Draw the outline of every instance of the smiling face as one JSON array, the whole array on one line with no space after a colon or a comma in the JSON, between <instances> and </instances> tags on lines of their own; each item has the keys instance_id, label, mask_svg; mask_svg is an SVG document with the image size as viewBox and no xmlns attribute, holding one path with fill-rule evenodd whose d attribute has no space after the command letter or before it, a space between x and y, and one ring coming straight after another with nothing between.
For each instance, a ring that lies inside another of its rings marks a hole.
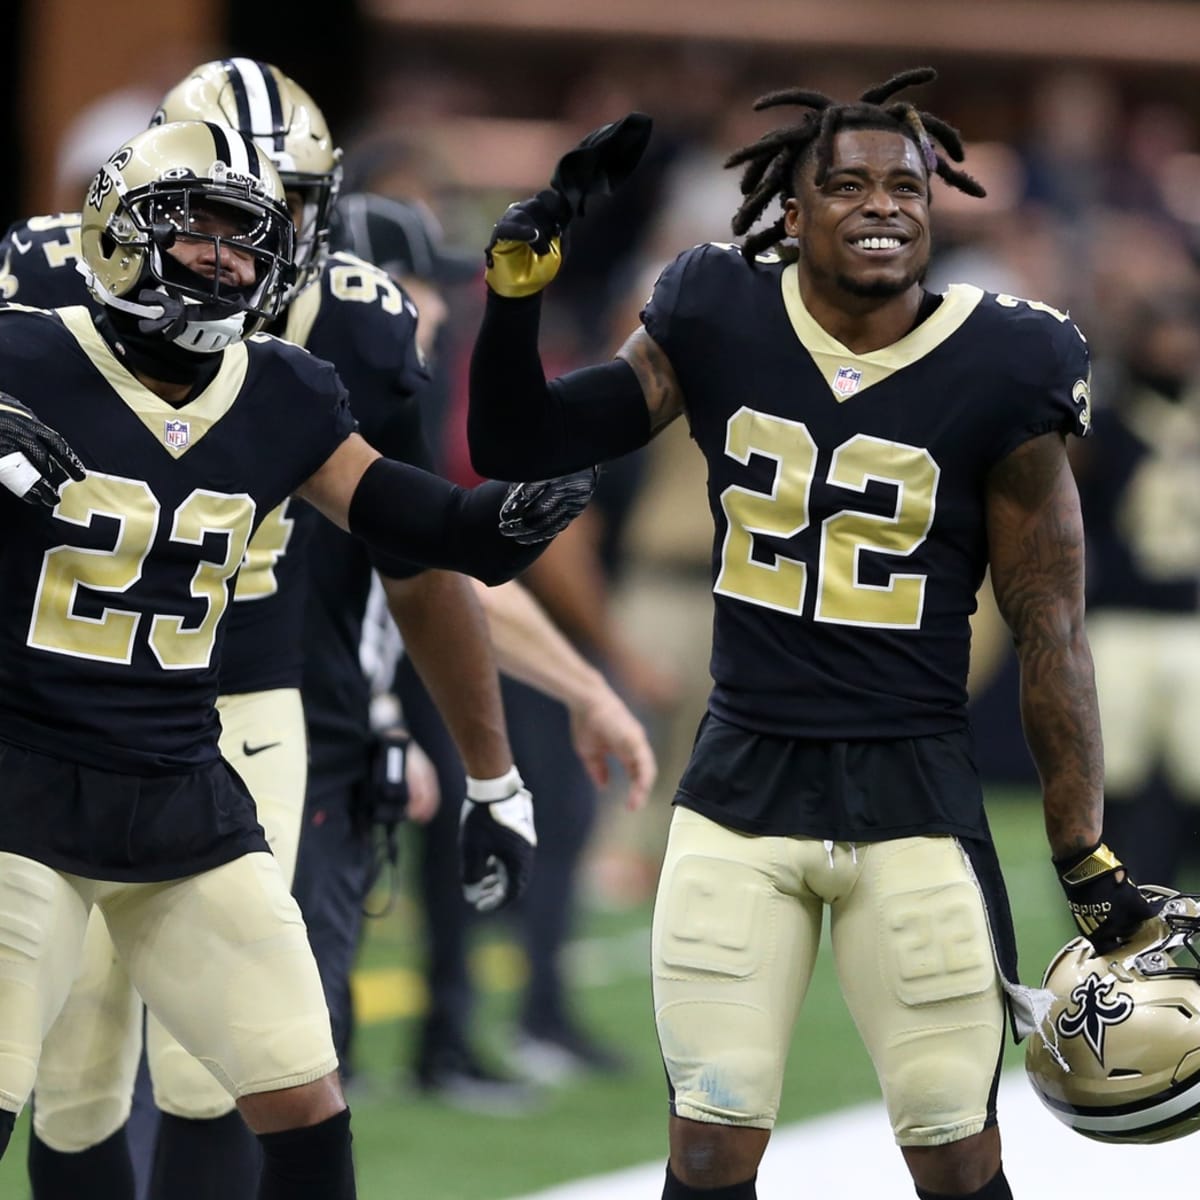
<instances>
[{"instance_id":1,"label":"smiling face","mask_svg":"<svg viewBox=\"0 0 1200 1200\"><path fill-rule=\"evenodd\" d=\"M917 145L902 133L878 129L848 129L834 134L830 169L821 185L815 184L816 158L811 155L798 172L797 193L785 205L785 230L800 244L800 268L817 288L845 296L887 298L900 295L919 283L927 269L930 255L928 177Z\"/></svg>"}]
</instances>

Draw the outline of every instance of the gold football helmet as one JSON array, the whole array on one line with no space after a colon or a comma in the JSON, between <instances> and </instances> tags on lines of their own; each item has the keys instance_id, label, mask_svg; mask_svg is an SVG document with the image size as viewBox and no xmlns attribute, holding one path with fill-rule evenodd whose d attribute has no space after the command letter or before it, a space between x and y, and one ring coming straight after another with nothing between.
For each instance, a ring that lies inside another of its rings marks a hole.
<instances>
[{"instance_id":1,"label":"gold football helmet","mask_svg":"<svg viewBox=\"0 0 1200 1200\"><path fill-rule=\"evenodd\" d=\"M296 266L298 275L286 299L290 299L318 276L328 250L330 218L341 179L341 151L333 143L325 118L309 94L274 65L245 58L231 58L203 63L165 95L151 122L155 124L187 120L213 121L229 125L251 139L275 165L289 194L299 195L301 210L297 218Z\"/></svg>"},{"instance_id":2,"label":"gold football helmet","mask_svg":"<svg viewBox=\"0 0 1200 1200\"><path fill-rule=\"evenodd\" d=\"M138 317L143 332L158 333L188 350L209 354L246 337L277 314L293 274L294 228L279 175L253 143L233 130L213 123L185 122L156 126L135 136L105 161L88 188L81 211L81 269L95 298L104 305ZM239 285L219 270L211 278L187 268L169 252L177 241L211 242L219 262L223 246L248 257L253 266L253 281Z\"/></svg>"},{"instance_id":3,"label":"gold football helmet","mask_svg":"<svg viewBox=\"0 0 1200 1200\"><path fill-rule=\"evenodd\" d=\"M1150 1143L1178 1139L1200 1126L1200 897L1143 886L1146 898L1163 902L1160 911L1133 940L1108 955L1097 955L1087 939L1077 936L1058 953L1047 968L1043 985L1055 994L1044 1036L1031 1036L1026 1049L1026 1072L1038 1097L1060 1121L1091 1139L1119 1143Z\"/></svg>"}]
</instances>

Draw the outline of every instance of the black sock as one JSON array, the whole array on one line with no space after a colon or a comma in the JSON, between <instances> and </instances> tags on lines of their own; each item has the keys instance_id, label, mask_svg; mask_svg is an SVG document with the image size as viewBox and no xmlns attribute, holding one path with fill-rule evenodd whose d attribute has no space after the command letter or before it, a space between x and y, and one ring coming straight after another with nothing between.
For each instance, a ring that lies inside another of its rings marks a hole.
<instances>
[{"instance_id":1,"label":"black sock","mask_svg":"<svg viewBox=\"0 0 1200 1200\"><path fill-rule=\"evenodd\" d=\"M263 1151L263 1166L258 1200L355 1200L356 1192L351 1152L350 1112L346 1109L317 1125L275 1133L257 1135Z\"/></svg>"},{"instance_id":2,"label":"black sock","mask_svg":"<svg viewBox=\"0 0 1200 1200\"><path fill-rule=\"evenodd\" d=\"M704 1189L694 1188L680 1181L673 1173L668 1162L666 1173L666 1178L661 1200L692 1200L696 1198L703 1200L757 1200L756 1176L742 1182L713 1189Z\"/></svg>"},{"instance_id":3,"label":"black sock","mask_svg":"<svg viewBox=\"0 0 1200 1200\"><path fill-rule=\"evenodd\" d=\"M28 1168L33 1200L75 1200L80 1196L86 1196L91 1200L135 1200L134 1174L124 1125L105 1141L79 1152L59 1152L47 1146L31 1131L28 1156Z\"/></svg>"},{"instance_id":4,"label":"black sock","mask_svg":"<svg viewBox=\"0 0 1200 1200\"><path fill-rule=\"evenodd\" d=\"M971 1193L954 1195L930 1192L916 1186L916 1193L920 1200L1013 1200L1011 1190L1001 1167L994 1177L979 1189Z\"/></svg>"},{"instance_id":5,"label":"black sock","mask_svg":"<svg viewBox=\"0 0 1200 1200\"><path fill-rule=\"evenodd\" d=\"M0 1159L2 1159L12 1134L15 1124L16 1114L5 1110L0 1110Z\"/></svg>"},{"instance_id":6,"label":"black sock","mask_svg":"<svg viewBox=\"0 0 1200 1200\"><path fill-rule=\"evenodd\" d=\"M149 1194L152 1200L254 1200L257 1194L262 1157L260 1144L238 1111L213 1119L189 1119L162 1113L155 1149L153 1172Z\"/></svg>"}]
</instances>

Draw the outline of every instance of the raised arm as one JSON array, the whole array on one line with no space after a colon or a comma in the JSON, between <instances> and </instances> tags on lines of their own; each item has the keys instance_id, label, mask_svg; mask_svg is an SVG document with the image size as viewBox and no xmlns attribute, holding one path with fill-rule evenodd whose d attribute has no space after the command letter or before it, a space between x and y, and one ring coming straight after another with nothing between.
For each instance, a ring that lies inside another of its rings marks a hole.
<instances>
[{"instance_id":1,"label":"raised arm","mask_svg":"<svg viewBox=\"0 0 1200 1200\"><path fill-rule=\"evenodd\" d=\"M632 335L612 362L575 371L547 383L537 349L542 290L553 280L562 262L562 235L569 221L584 213L588 197L609 195L637 165L650 134L650 119L637 113L594 131L558 162L548 189L509 207L497 223L486 251L488 297L471 364L468 436L473 465L483 475L504 479L529 479L561 474L618 457L638 448L684 410L679 385L666 353L642 330Z\"/></svg>"},{"instance_id":2,"label":"raised arm","mask_svg":"<svg viewBox=\"0 0 1200 1200\"><path fill-rule=\"evenodd\" d=\"M536 491L489 482L472 489L463 489L427 472L383 457L358 435L352 433L297 491L329 519L389 555L416 563L466 573L492 585L512 578L536 559L550 539L587 505L594 484L590 471L551 482Z\"/></svg>"},{"instance_id":3,"label":"raised arm","mask_svg":"<svg viewBox=\"0 0 1200 1200\"><path fill-rule=\"evenodd\" d=\"M485 312L471 360L468 436L473 465L482 475L504 479L530 479L562 474L623 455L640 447L684 410L680 389L668 358L644 330L636 331L610 363L583 368L546 383L538 349L541 295L512 298L496 292L490 282Z\"/></svg>"},{"instance_id":4,"label":"raised arm","mask_svg":"<svg viewBox=\"0 0 1200 1200\"><path fill-rule=\"evenodd\" d=\"M1041 779L1046 830L1056 867L1078 927L1101 950L1125 941L1152 912L1117 859L1101 841L1103 813L1103 752L1092 661L1084 626L1084 537L1078 494L1067 459L1064 438L1056 432L1030 439L992 469L987 486L987 518L992 583L999 609L1013 634L1020 667L1020 707L1025 736Z\"/></svg>"}]
</instances>

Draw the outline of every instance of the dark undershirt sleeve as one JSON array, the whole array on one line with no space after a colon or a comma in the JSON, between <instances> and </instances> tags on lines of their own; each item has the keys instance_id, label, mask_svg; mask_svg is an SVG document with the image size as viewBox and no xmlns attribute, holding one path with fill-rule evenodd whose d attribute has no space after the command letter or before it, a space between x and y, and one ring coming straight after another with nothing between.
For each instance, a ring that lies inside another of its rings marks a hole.
<instances>
[{"instance_id":1,"label":"dark undershirt sleeve","mask_svg":"<svg viewBox=\"0 0 1200 1200\"><path fill-rule=\"evenodd\" d=\"M508 489L501 483L488 483L466 490L434 475L382 457L371 463L355 490L349 510L349 531L386 555L414 563L466 573L492 585L511 579L535 560L550 542L524 545L502 535L499 530L499 511Z\"/></svg>"},{"instance_id":2,"label":"dark undershirt sleeve","mask_svg":"<svg viewBox=\"0 0 1200 1200\"><path fill-rule=\"evenodd\" d=\"M471 360L468 438L473 466L481 474L496 479L531 480L555 477L622 456L648 443L651 434L649 414L639 381L631 366L621 359L575 371L547 383L537 349L541 299L539 295L518 299L504 298L489 292L485 312Z\"/></svg>"}]
</instances>

